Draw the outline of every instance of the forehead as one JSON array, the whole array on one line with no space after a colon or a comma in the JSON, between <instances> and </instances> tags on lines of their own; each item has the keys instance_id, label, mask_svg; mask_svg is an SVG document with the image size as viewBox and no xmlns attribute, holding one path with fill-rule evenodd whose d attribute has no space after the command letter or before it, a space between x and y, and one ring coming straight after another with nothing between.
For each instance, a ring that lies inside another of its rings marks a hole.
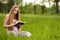
<instances>
[{"instance_id":1,"label":"forehead","mask_svg":"<svg viewBox=\"0 0 60 40\"><path fill-rule=\"evenodd\" d=\"M16 10L18 10L18 8L13 9Z\"/></svg>"}]
</instances>

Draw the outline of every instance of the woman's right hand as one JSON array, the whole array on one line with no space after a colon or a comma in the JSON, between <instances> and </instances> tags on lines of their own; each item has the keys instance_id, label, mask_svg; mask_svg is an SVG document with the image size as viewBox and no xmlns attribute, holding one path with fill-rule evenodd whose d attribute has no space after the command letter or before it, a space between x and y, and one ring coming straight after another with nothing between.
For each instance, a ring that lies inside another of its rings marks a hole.
<instances>
[{"instance_id":1,"label":"woman's right hand","mask_svg":"<svg viewBox=\"0 0 60 40\"><path fill-rule=\"evenodd\" d=\"M10 26L14 26L16 24L11 23Z\"/></svg>"},{"instance_id":2,"label":"woman's right hand","mask_svg":"<svg viewBox=\"0 0 60 40\"><path fill-rule=\"evenodd\" d=\"M14 27L15 23L14 25L13 23L9 25L3 25L7 28L10 27Z\"/></svg>"}]
</instances>

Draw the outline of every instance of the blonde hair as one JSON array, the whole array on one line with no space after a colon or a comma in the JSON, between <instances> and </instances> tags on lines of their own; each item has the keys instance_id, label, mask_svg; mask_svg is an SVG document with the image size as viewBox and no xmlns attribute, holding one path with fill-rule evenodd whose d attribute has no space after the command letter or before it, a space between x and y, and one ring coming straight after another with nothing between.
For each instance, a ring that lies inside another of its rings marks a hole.
<instances>
[{"instance_id":1,"label":"blonde hair","mask_svg":"<svg viewBox=\"0 0 60 40\"><path fill-rule=\"evenodd\" d=\"M8 20L8 22L6 23L11 24L13 22L13 18L15 18L18 22L20 20L19 13L20 15L20 11L18 6L17 5L13 5L9 13L10 14ZM16 15L15 14L15 17L13 12L15 8L18 8L18 11Z\"/></svg>"}]
</instances>

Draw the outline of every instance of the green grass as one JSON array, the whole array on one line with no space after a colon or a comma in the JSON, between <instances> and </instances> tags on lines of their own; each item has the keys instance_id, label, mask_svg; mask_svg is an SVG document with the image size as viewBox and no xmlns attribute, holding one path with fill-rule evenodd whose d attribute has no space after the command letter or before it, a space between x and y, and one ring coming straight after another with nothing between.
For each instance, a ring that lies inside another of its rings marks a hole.
<instances>
[{"instance_id":1,"label":"green grass","mask_svg":"<svg viewBox=\"0 0 60 40\"><path fill-rule=\"evenodd\" d=\"M2 27L4 26L2 25L5 17L7 15L5 14L0 14L0 40L60 40L60 16L56 15L51 15L53 16L49 15L50 16L46 15L40 15L26 14L21 14L21 19L22 21L26 21L28 23L24 25L22 29L22 31L27 31L31 32L32 36L30 37L21 36L17 36L15 37L12 33L9 37L6 33L6 31L7 29Z\"/></svg>"}]
</instances>

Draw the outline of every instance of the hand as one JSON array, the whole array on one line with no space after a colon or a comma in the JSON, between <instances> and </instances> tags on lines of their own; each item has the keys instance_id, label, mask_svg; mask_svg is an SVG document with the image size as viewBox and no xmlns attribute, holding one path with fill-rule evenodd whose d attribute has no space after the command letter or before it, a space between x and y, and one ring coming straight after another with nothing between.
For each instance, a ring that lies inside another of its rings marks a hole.
<instances>
[{"instance_id":1,"label":"hand","mask_svg":"<svg viewBox=\"0 0 60 40\"><path fill-rule=\"evenodd\" d=\"M28 22L18 21L19 22L27 23Z\"/></svg>"},{"instance_id":2,"label":"hand","mask_svg":"<svg viewBox=\"0 0 60 40\"><path fill-rule=\"evenodd\" d=\"M11 23L10 26L14 26L16 24Z\"/></svg>"}]
</instances>

